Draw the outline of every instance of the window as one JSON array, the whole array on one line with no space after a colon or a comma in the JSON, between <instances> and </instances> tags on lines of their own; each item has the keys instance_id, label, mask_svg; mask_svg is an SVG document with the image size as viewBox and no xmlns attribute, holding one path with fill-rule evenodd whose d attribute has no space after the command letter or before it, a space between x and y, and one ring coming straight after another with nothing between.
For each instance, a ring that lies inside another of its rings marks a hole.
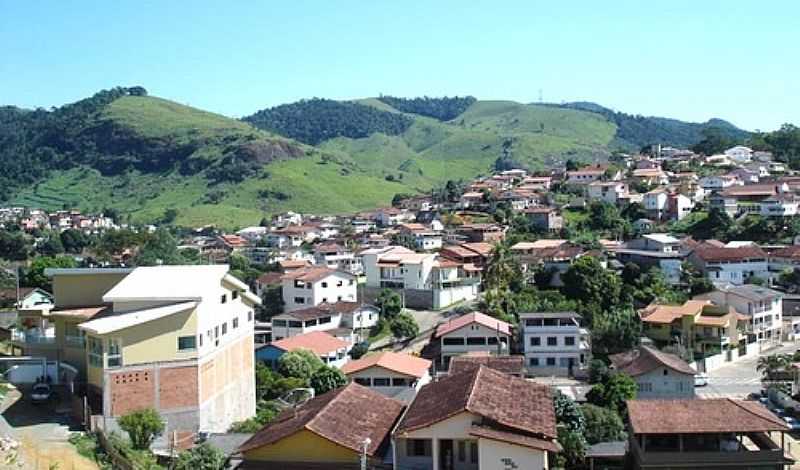
<instances>
[{"instance_id":1,"label":"window","mask_svg":"<svg viewBox=\"0 0 800 470\"><path fill-rule=\"evenodd\" d=\"M407 439L406 442L406 452L407 456L416 457L431 457L431 441L427 439Z\"/></svg>"},{"instance_id":2,"label":"window","mask_svg":"<svg viewBox=\"0 0 800 470\"><path fill-rule=\"evenodd\" d=\"M564 342L565 346L574 346L575 344L575 337L571 336L568 336L564 338Z\"/></svg>"},{"instance_id":3,"label":"window","mask_svg":"<svg viewBox=\"0 0 800 470\"><path fill-rule=\"evenodd\" d=\"M247 320L249 322L253 320L253 311L248 311Z\"/></svg>"},{"instance_id":4,"label":"window","mask_svg":"<svg viewBox=\"0 0 800 470\"><path fill-rule=\"evenodd\" d=\"M199 334L198 337L199 342L199 346L202 347L203 345L203 334Z\"/></svg>"},{"instance_id":5,"label":"window","mask_svg":"<svg viewBox=\"0 0 800 470\"><path fill-rule=\"evenodd\" d=\"M537 367L540 365L539 358L529 358L529 366L533 367Z\"/></svg>"},{"instance_id":6,"label":"window","mask_svg":"<svg viewBox=\"0 0 800 470\"><path fill-rule=\"evenodd\" d=\"M322 299L322 303L328 303L328 301L327 297L323 297Z\"/></svg>"},{"instance_id":7,"label":"window","mask_svg":"<svg viewBox=\"0 0 800 470\"><path fill-rule=\"evenodd\" d=\"M474 442L470 442L470 463L473 464L478 464L478 446L477 442L472 441Z\"/></svg>"},{"instance_id":8,"label":"window","mask_svg":"<svg viewBox=\"0 0 800 470\"><path fill-rule=\"evenodd\" d=\"M487 344L492 345L496 345L498 342L498 338L496 337L488 337L487 340Z\"/></svg>"},{"instance_id":9,"label":"window","mask_svg":"<svg viewBox=\"0 0 800 470\"><path fill-rule=\"evenodd\" d=\"M342 287L343 285L343 281L341 280L340 279L337 283L337 287Z\"/></svg>"},{"instance_id":10,"label":"window","mask_svg":"<svg viewBox=\"0 0 800 470\"><path fill-rule=\"evenodd\" d=\"M289 322L288 320L288 326L291 328L302 328L303 326L303 322L290 320Z\"/></svg>"},{"instance_id":11,"label":"window","mask_svg":"<svg viewBox=\"0 0 800 470\"><path fill-rule=\"evenodd\" d=\"M407 379L403 378L393 378L392 381L392 386L397 387L403 387L407 385Z\"/></svg>"},{"instance_id":12,"label":"window","mask_svg":"<svg viewBox=\"0 0 800 470\"><path fill-rule=\"evenodd\" d=\"M369 378L362 378L358 377L354 379L355 383L356 383L363 386L369 387L371 386L371 382Z\"/></svg>"},{"instance_id":13,"label":"window","mask_svg":"<svg viewBox=\"0 0 800 470\"><path fill-rule=\"evenodd\" d=\"M303 297L294 297L294 303L299 304L305 304L305 298Z\"/></svg>"},{"instance_id":14,"label":"window","mask_svg":"<svg viewBox=\"0 0 800 470\"><path fill-rule=\"evenodd\" d=\"M545 327L546 326L558 326L558 319L554 318L546 318L543 323Z\"/></svg>"},{"instance_id":15,"label":"window","mask_svg":"<svg viewBox=\"0 0 800 470\"><path fill-rule=\"evenodd\" d=\"M225 335L227 332L227 322L221 325L222 329L222 335Z\"/></svg>"},{"instance_id":16,"label":"window","mask_svg":"<svg viewBox=\"0 0 800 470\"><path fill-rule=\"evenodd\" d=\"M221 304L225 304L227 301L227 294L223 294L221 297Z\"/></svg>"},{"instance_id":17,"label":"window","mask_svg":"<svg viewBox=\"0 0 800 470\"><path fill-rule=\"evenodd\" d=\"M350 279L348 285L352 286L354 284L354 280L351 279L351 281Z\"/></svg>"},{"instance_id":18,"label":"window","mask_svg":"<svg viewBox=\"0 0 800 470\"><path fill-rule=\"evenodd\" d=\"M330 323L331 321L331 317L329 316L325 317L323 317L319 318L318 322L319 324L323 324Z\"/></svg>"},{"instance_id":19,"label":"window","mask_svg":"<svg viewBox=\"0 0 800 470\"><path fill-rule=\"evenodd\" d=\"M468 337L466 340L467 345L485 345L487 340L483 337Z\"/></svg>"},{"instance_id":20,"label":"window","mask_svg":"<svg viewBox=\"0 0 800 470\"><path fill-rule=\"evenodd\" d=\"M234 329L238 328L239 324L239 320L238 318L234 318L232 321L232 326Z\"/></svg>"},{"instance_id":21,"label":"window","mask_svg":"<svg viewBox=\"0 0 800 470\"><path fill-rule=\"evenodd\" d=\"M373 378L373 386L390 386L390 379L388 378Z\"/></svg>"},{"instance_id":22,"label":"window","mask_svg":"<svg viewBox=\"0 0 800 470\"><path fill-rule=\"evenodd\" d=\"M287 325L286 320L273 319L272 326L275 327L284 327Z\"/></svg>"},{"instance_id":23,"label":"window","mask_svg":"<svg viewBox=\"0 0 800 470\"><path fill-rule=\"evenodd\" d=\"M214 329L214 337L215 339L219 337L219 326L216 326Z\"/></svg>"},{"instance_id":24,"label":"window","mask_svg":"<svg viewBox=\"0 0 800 470\"><path fill-rule=\"evenodd\" d=\"M530 346L540 346L541 344L541 338L539 337L531 337L530 340Z\"/></svg>"},{"instance_id":25,"label":"window","mask_svg":"<svg viewBox=\"0 0 800 470\"><path fill-rule=\"evenodd\" d=\"M328 283L326 282L322 282L321 286L322 288L326 288L328 287Z\"/></svg>"},{"instance_id":26,"label":"window","mask_svg":"<svg viewBox=\"0 0 800 470\"><path fill-rule=\"evenodd\" d=\"M233 290L231 296L232 300L234 300L238 298L239 294L239 292L235 290Z\"/></svg>"},{"instance_id":27,"label":"window","mask_svg":"<svg viewBox=\"0 0 800 470\"><path fill-rule=\"evenodd\" d=\"M102 340L94 337L89 337L89 362L91 366L98 367L103 367L103 349Z\"/></svg>"},{"instance_id":28,"label":"window","mask_svg":"<svg viewBox=\"0 0 800 470\"><path fill-rule=\"evenodd\" d=\"M546 365L549 366L555 366L556 364L556 358L552 357L548 357L546 360Z\"/></svg>"},{"instance_id":29,"label":"window","mask_svg":"<svg viewBox=\"0 0 800 470\"><path fill-rule=\"evenodd\" d=\"M108 342L107 367L118 367L122 365L121 354L121 349L119 339L109 339Z\"/></svg>"},{"instance_id":30,"label":"window","mask_svg":"<svg viewBox=\"0 0 800 470\"><path fill-rule=\"evenodd\" d=\"M465 462L466 458L466 442L464 441L458 441L457 444L457 453L458 461L461 462Z\"/></svg>"},{"instance_id":31,"label":"window","mask_svg":"<svg viewBox=\"0 0 800 470\"><path fill-rule=\"evenodd\" d=\"M178 351L191 351L196 349L196 340L195 336L179 336L178 339Z\"/></svg>"},{"instance_id":32,"label":"window","mask_svg":"<svg viewBox=\"0 0 800 470\"><path fill-rule=\"evenodd\" d=\"M641 383L637 384L638 391L641 392L652 392L652 383L647 382L649 383Z\"/></svg>"},{"instance_id":33,"label":"window","mask_svg":"<svg viewBox=\"0 0 800 470\"><path fill-rule=\"evenodd\" d=\"M550 346L557 346L557 337L547 337L547 345Z\"/></svg>"},{"instance_id":34,"label":"window","mask_svg":"<svg viewBox=\"0 0 800 470\"><path fill-rule=\"evenodd\" d=\"M447 338L443 338L442 343L444 345L464 345L464 338L449 338L445 337Z\"/></svg>"},{"instance_id":35,"label":"window","mask_svg":"<svg viewBox=\"0 0 800 470\"><path fill-rule=\"evenodd\" d=\"M668 374L668 370L665 368L664 367L663 374L665 376L669 375Z\"/></svg>"}]
</instances>

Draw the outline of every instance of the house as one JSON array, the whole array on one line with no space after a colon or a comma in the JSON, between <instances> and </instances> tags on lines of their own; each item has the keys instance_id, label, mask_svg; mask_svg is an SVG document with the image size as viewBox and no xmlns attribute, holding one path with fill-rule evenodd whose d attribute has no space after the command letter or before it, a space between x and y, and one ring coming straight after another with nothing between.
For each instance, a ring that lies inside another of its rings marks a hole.
<instances>
[{"instance_id":1,"label":"house","mask_svg":"<svg viewBox=\"0 0 800 470\"><path fill-rule=\"evenodd\" d=\"M523 212L531 225L539 230L546 232L555 232L561 230L563 227L563 219L556 208L552 207L535 207L527 209Z\"/></svg>"},{"instance_id":2,"label":"house","mask_svg":"<svg viewBox=\"0 0 800 470\"><path fill-rule=\"evenodd\" d=\"M669 195L665 189L660 188L648 192L644 194L643 201L644 208L649 218L656 220L662 220L666 218L668 207L668 201Z\"/></svg>"},{"instance_id":3,"label":"house","mask_svg":"<svg viewBox=\"0 0 800 470\"><path fill-rule=\"evenodd\" d=\"M452 357L473 352L486 352L498 355L505 355L509 353L512 336L510 324L479 312L474 312L460 316L438 325L434 334L434 340L440 344L439 370L447 370Z\"/></svg>"},{"instance_id":4,"label":"house","mask_svg":"<svg viewBox=\"0 0 800 470\"><path fill-rule=\"evenodd\" d=\"M22 287L18 290L15 288L0 288L0 309L13 307L20 310L41 309L53 305L53 295L43 289L35 288Z\"/></svg>"},{"instance_id":5,"label":"house","mask_svg":"<svg viewBox=\"0 0 800 470\"><path fill-rule=\"evenodd\" d=\"M402 404L371 389L353 383L313 398L298 406L285 410L238 448L243 460L240 469L260 469L269 468L289 470L359 470L362 457L366 456L366 464L372 469L385 468L383 463L392 461L390 433L404 409Z\"/></svg>"},{"instance_id":6,"label":"house","mask_svg":"<svg viewBox=\"0 0 800 470\"><path fill-rule=\"evenodd\" d=\"M782 315L783 311L783 293L757 285L746 284L744 285L719 285L716 290L696 297L700 300L710 300L720 306L729 307L749 316L750 331L755 334L758 342L762 349L771 345L780 345L783 325Z\"/></svg>"},{"instance_id":7,"label":"house","mask_svg":"<svg viewBox=\"0 0 800 470\"><path fill-rule=\"evenodd\" d=\"M760 206L760 214L764 217L785 217L798 215L800 206L800 200L792 194L776 194L761 201Z\"/></svg>"},{"instance_id":8,"label":"house","mask_svg":"<svg viewBox=\"0 0 800 470\"><path fill-rule=\"evenodd\" d=\"M421 387L431 381L430 371L431 361L407 354L386 351L377 353L369 354L357 360L350 361L342 368L342 372L352 381L365 387L369 387L382 394L406 402L410 402Z\"/></svg>"},{"instance_id":9,"label":"house","mask_svg":"<svg viewBox=\"0 0 800 470\"><path fill-rule=\"evenodd\" d=\"M645 218L641 218L636 220L631 224L635 232L642 233L648 233L653 230L656 224L653 220Z\"/></svg>"},{"instance_id":10,"label":"house","mask_svg":"<svg viewBox=\"0 0 800 470\"><path fill-rule=\"evenodd\" d=\"M470 264L464 264L445 258L440 258L436 253L417 253L403 247L390 246L383 248L366 249L361 253L366 277L365 294L377 296L382 288L401 289L404 294L406 305L413 308L430 309L439 309L464 300L472 300L477 296L480 283L480 270Z\"/></svg>"},{"instance_id":11,"label":"house","mask_svg":"<svg viewBox=\"0 0 800 470\"><path fill-rule=\"evenodd\" d=\"M619 261L624 264L631 262L640 266L643 271L655 267L660 269L666 281L674 285L681 283L682 265L686 255L681 249L680 240L664 233L645 234L638 238L629 241L620 247L609 250L614 253Z\"/></svg>"},{"instance_id":12,"label":"house","mask_svg":"<svg viewBox=\"0 0 800 470\"><path fill-rule=\"evenodd\" d=\"M480 223L478 224L462 224L456 229L456 233L465 237L468 242L481 242L494 243L504 240L506 228L498 224Z\"/></svg>"},{"instance_id":13,"label":"house","mask_svg":"<svg viewBox=\"0 0 800 470\"><path fill-rule=\"evenodd\" d=\"M467 209L485 206L486 204L484 195L482 192L474 191L469 191L462 194L459 199L458 207L462 209Z\"/></svg>"},{"instance_id":14,"label":"house","mask_svg":"<svg viewBox=\"0 0 800 470\"><path fill-rule=\"evenodd\" d=\"M521 469L538 470L551 468L547 454L561 451L556 439L555 413L549 387L531 382L481 366L463 373L448 376L422 387L393 432L394 468L438 470L453 469Z\"/></svg>"},{"instance_id":15,"label":"house","mask_svg":"<svg viewBox=\"0 0 800 470\"><path fill-rule=\"evenodd\" d=\"M340 368L348 362L347 354L352 344L335 337L324 331L313 331L310 332L273 341L256 349L255 359L262 361L272 368L277 368L281 356L287 352L303 349L311 351L326 364L335 367Z\"/></svg>"},{"instance_id":16,"label":"house","mask_svg":"<svg viewBox=\"0 0 800 470\"><path fill-rule=\"evenodd\" d=\"M525 378L525 358L521 355L508 355L500 356L491 354L485 351L475 351L463 355L451 357L448 373L454 375L466 372L484 366L503 373L517 377Z\"/></svg>"},{"instance_id":17,"label":"house","mask_svg":"<svg viewBox=\"0 0 800 470\"><path fill-rule=\"evenodd\" d=\"M413 233L414 243L417 249L428 251L438 250L442 247L443 239L441 233L429 230L421 231Z\"/></svg>"},{"instance_id":18,"label":"house","mask_svg":"<svg viewBox=\"0 0 800 470\"><path fill-rule=\"evenodd\" d=\"M534 242L520 242L512 246L510 251L520 264L524 273L533 273L540 267L551 276L550 285L554 287L562 286L561 275L568 270L571 264L586 253L582 247L565 240L541 239Z\"/></svg>"},{"instance_id":19,"label":"house","mask_svg":"<svg viewBox=\"0 0 800 470\"><path fill-rule=\"evenodd\" d=\"M336 337L349 338L351 343L360 340L354 337L354 333L361 333L361 330L370 328L377 324L379 316L378 309L373 306L359 304L355 302L338 302L330 304L326 303L311 307L295 310L277 315L272 318L272 333L275 340L286 338L314 331L325 331Z\"/></svg>"},{"instance_id":20,"label":"house","mask_svg":"<svg viewBox=\"0 0 800 470\"><path fill-rule=\"evenodd\" d=\"M708 353L719 353L740 349L739 355L747 354L747 345L749 340L747 333L750 317L738 312L734 308L717 306L706 300L690 300L681 305L670 305L652 304L638 311L642 323L643 335L662 345L678 344L689 353L703 357Z\"/></svg>"},{"instance_id":21,"label":"house","mask_svg":"<svg viewBox=\"0 0 800 470\"><path fill-rule=\"evenodd\" d=\"M721 191L741 183L737 178L731 176L721 175L713 175L704 177L699 180L699 184L707 194L715 191Z\"/></svg>"},{"instance_id":22,"label":"house","mask_svg":"<svg viewBox=\"0 0 800 470\"><path fill-rule=\"evenodd\" d=\"M596 165L589 165L574 171L567 171L567 183L574 184L585 184L604 179L613 180L617 180L621 179L621 172L618 170L611 170L608 165L594 164ZM607 171L609 174L605 175Z\"/></svg>"},{"instance_id":23,"label":"house","mask_svg":"<svg viewBox=\"0 0 800 470\"><path fill-rule=\"evenodd\" d=\"M643 184L651 186L663 185L668 184L669 180L668 175L659 167L657 168L640 168L634 169L631 173L631 178L639 184Z\"/></svg>"},{"instance_id":24,"label":"house","mask_svg":"<svg viewBox=\"0 0 800 470\"><path fill-rule=\"evenodd\" d=\"M681 399L694 398L695 377L696 371L692 368L679 356L661 351L649 346L641 346L630 351L609 356L613 369L631 377L637 384L637 399Z\"/></svg>"},{"instance_id":25,"label":"house","mask_svg":"<svg viewBox=\"0 0 800 470\"><path fill-rule=\"evenodd\" d=\"M495 245L480 242L476 243L468 243L463 243L446 245L440 250L439 254L444 258L468 265L470 264L481 270L488 262Z\"/></svg>"},{"instance_id":26,"label":"house","mask_svg":"<svg viewBox=\"0 0 800 470\"><path fill-rule=\"evenodd\" d=\"M761 213L761 206L762 202L777 195L790 194L790 189L787 183L777 184L768 183L766 184L752 184L748 185L731 187L709 197L709 207L723 210L732 216L749 213L753 213L757 214Z\"/></svg>"},{"instance_id":27,"label":"house","mask_svg":"<svg viewBox=\"0 0 800 470\"><path fill-rule=\"evenodd\" d=\"M354 251L346 247L336 243L324 243L315 246L313 251L315 264L340 271L348 272L357 275L363 272L363 267L361 264L361 259L357 257Z\"/></svg>"},{"instance_id":28,"label":"house","mask_svg":"<svg viewBox=\"0 0 800 470\"><path fill-rule=\"evenodd\" d=\"M534 375L546 375L573 376L581 369L585 368L591 359L590 335L588 330L580 325L581 316L573 312L521 312L519 316L525 361L529 372Z\"/></svg>"},{"instance_id":29,"label":"house","mask_svg":"<svg viewBox=\"0 0 800 470\"><path fill-rule=\"evenodd\" d=\"M757 244L735 247L720 247L708 242L704 242L695 247L689 255L688 260L709 279L713 282L728 283L738 285L744 284L754 277L769 280L769 275L767 259L768 255Z\"/></svg>"},{"instance_id":30,"label":"house","mask_svg":"<svg viewBox=\"0 0 800 470\"><path fill-rule=\"evenodd\" d=\"M308 243L312 242L320 237L320 232L318 228L310 225L289 225L269 232L266 236L266 240L268 245L279 249L296 248L300 247L304 243Z\"/></svg>"},{"instance_id":31,"label":"house","mask_svg":"<svg viewBox=\"0 0 800 470\"><path fill-rule=\"evenodd\" d=\"M232 234L228 234L226 235L220 235L218 238L218 246L223 249L228 253L235 253L240 251L248 247L250 243L248 240L238 235Z\"/></svg>"},{"instance_id":32,"label":"house","mask_svg":"<svg viewBox=\"0 0 800 470\"><path fill-rule=\"evenodd\" d=\"M783 421L758 402L723 398L696 400L691 399L671 400L631 400L627 402L629 430L629 452L634 470L659 468L686 469L715 468L738 469L783 469L794 463L784 447L784 434L791 430ZM780 445L772 440L772 432L780 433Z\"/></svg>"},{"instance_id":33,"label":"house","mask_svg":"<svg viewBox=\"0 0 800 470\"><path fill-rule=\"evenodd\" d=\"M344 301L349 302L355 302L357 293L356 278L353 274L324 267L315 266L293 270L287 273L282 278L282 293L284 304L284 310L288 312L299 309L316 306L322 303L332 303Z\"/></svg>"},{"instance_id":34,"label":"house","mask_svg":"<svg viewBox=\"0 0 800 470\"><path fill-rule=\"evenodd\" d=\"M587 185L587 197L591 200L600 200L615 205L627 197L628 193L628 187L624 182L618 181L611 181L607 182L603 181L595 181Z\"/></svg>"},{"instance_id":35,"label":"house","mask_svg":"<svg viewBox=\"0 0 800 470\"><path fill-rule=\"evenodd\" d=\"M793 271L796 269L800 269L800 244L795 244L772 250L769 254L769 259L768 263L770 273L775 277L786 271Z\"/></svg>"},{"instance_id":36,"label":"house","mask_svg":"<svg viewBox=\"0 0 800 470\"><path fill-rule=\"evenodd\" d=\"M51 313L54 319L59 360L71 365L86 376L86 400L93 414L102 415L105 429L115 430L117 418L140 408L154 408L166 422L166 432L224 432L234 423L255 415L253 344L254 308L261 302L246 286L228 273L227 265L143 267L128 269L49 269L45 273L53 278L55 307Z\"/></svg>"},{"instance_id":37,"label":"house","mask_svg":"<svg viewBox=\"0 0 800 470\"><path fill-rule=\"evenodd\" d=\"M668 193L667 210L668 217L673 220L681 220L685 217L690 214L695 205L693 199L681 193Z\"/></svg>"},{"instance_id":38,"label":"house","mask_svg":"<svg viewBox=\"0 0 800 470\"><path fill-rule=\"evenodd\" d=\"M723 152L731 161L738 163L746 163L751 161L753 156L753 150L748 147L743 146L739 145L728 149Z\"/></svg>"},{"instance_id":39,"label":"house","mask_svg":"<svg viewBox=\"0 0 800 470\"><path fill-rule=\"evenodd\" d=\"M412 211L391 207L389 208L378 209L375 215L375 220L380 227L390 227L407 222L411 222L416 218Z\"/></svg>"}]
</instances>

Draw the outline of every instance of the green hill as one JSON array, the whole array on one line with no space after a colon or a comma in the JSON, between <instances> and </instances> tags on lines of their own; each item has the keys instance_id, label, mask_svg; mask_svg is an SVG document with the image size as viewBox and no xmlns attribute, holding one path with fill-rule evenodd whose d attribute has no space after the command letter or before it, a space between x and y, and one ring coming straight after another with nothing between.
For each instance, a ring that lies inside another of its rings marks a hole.
<instances>
[{"instance_id":1,"label":"green hill","mask_svg":"<svg viewBox=\"0 0 800 470\"><path fill-rule=\"evenodd\" d=\"M289 209L317 213L347 213L388 204L396 193L425 192L451 179L468 179L491 172L499 158L536 170L563 163L567 159L604 160L621 137L619 125L597 110L464 98L426 99L370 98L341 103L314 99L272 108L240 121L148 95L142 87L108 89L84 100L50 111L0 107L0 197L4 202L54 209L73 207L95 212L113 206L135 222L157 221L168 208L178 210L177 223L194 226L213 224L230 227L257 223L265 215ZM386 102L431 116L400 111ZM291 136L301 137L315 146L293 140Z\"/></svg>"}]
</instances>

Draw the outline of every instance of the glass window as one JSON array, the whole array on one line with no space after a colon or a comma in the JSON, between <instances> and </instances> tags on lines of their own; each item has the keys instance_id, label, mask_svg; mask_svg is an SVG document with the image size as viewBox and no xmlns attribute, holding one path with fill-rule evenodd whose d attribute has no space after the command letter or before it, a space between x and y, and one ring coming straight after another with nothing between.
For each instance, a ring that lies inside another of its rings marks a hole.
<instances>
[{"instance_id":1,"label":"glass window","mask_svg":"<svg viewBox=\"0 0 800 470\"><path fill-rule=\"evenodd\" d=\"M496 337L488 337L487 340L487 344L492 345L496 345L498 342L498 338Z\"/></svg>"},{"instance_id":2,"label":"glass window","mask_svg":"<svg viewBox=\"0 0 800 470\"><path fill-rule=\"evenodd\" d=\"M225 335L227 332L227 322L221 325L222 329L222 335Z\"/></svg>"},{"instance_id":3,"label":"glass window","mask_svg":"<svg viewBox=\"0 0 800 470\"><path fill-rule=\"evenodd\" d=\"M407 439L406 442L406 455L414 457L430 457L432 448L430 439Z\"/></svg>"},{"instance_id":4,"label":"glass window","mask_svg":"<svg viewBox=\"0 0 800 470\"><path fill-rule=\"evenodd\" d=\"M302 324L303 325L301 321L293 321L291 319L288 323L289 327L292 328L302 328Z\"/></svg>"},{"instance_id":5,"label":"glass window","mask_svg":"<svg viewBox=\"0 0 800 470\"><path fill-rule=\"evenodd\" d=\"M539 337L531 337L530 340L530 346L540 346L541 344L541 338Z\"/></svg>"},{"instance_id":6,"label":"glass window","mask_svg":"<svg viewBox=\"0 0 800 470\"><path fill-rule=\"evenodd\" d=\"M216 326L214 329L214 337L217 338L219 337L219 326Z\"/></svg>"},{"instance_id":7,"label":"glass window","mask_svg":"<svg viewBox=\"0 0 800 470\"><path fill-rule=\"evenodd\" d=\"M373 386L390 386L390 379L388 378L373 378Z\"/></svg>"},{"instance_id":8,"label":"glass window","mask_svg":"<svg viewBox=\"0 0 800 470\"><path fill-rule=\"evenodd\" d=\"M247 320L249 322L253 320L253 311L248 311Z\"/></svg>"},{"instance_id":9,"label":"glass window","mask_svg":"<svg viewBox=\"0 0 800 470\"><path fill-rule=\"evenodd\" d=\"M540 365L539 358L529 358L529 366L534 367L536 367Z\"/></svg>"},{"instance_id":10,"label":"glass window","mask_svg":"<svg viewBox=\"0 0 800 470\"><path fill-rule=\"evenodd\" d=\"M103 349L102 340L94 337L89 337L89 362L91 366L98 367L103 367Z\"/></svg>"},{"instance_id":11,"label":"glass window","mask_svg":"<svg viewBox=\"0 0 800 470\"><path fill-rule=\"evenodd\" d=\"M234 290L231 295L232 300L234 300L238 298L239 294L239 292L235 290Z\"/></svg>"},{"instance_id":12,"label":"glass window","mask_svg":"<svg viewBox=\"0 0 800 470\"><path fill-rule=\"evenodd\" d=\"M556 358L550 357L546 359L546 365L549 366L555 366L556 364Z\"/></svg>"},{"instance_id":13,"label":"glass window","mask_svg":"<svg viewBox=\"0 0 800 470\"><path fill-rule=\"evenodd\" d=\"M108 339L108 345L109 347L107 357L107 367L118 367L122 365L121 354L121 349L119 339Z\"/></svg>"},{"instance_id":14,"label":"glass window","mask_svg":"<svg viewBox=\"0 0 800 470\"><path fill-rule=\"evenodd\" d=\"M286 320L282 320L277 319L273 320L272 325L274 327L284 327L287 325Z\"/></svg>"},{"instance_id":15,"label":"glass window","mask_svg":"<svg viewBox=\"0 0 800 470\"><path fill-rule=\"evenodd\" d=\"M239 320L238 318L234 318L232 321L232 326L234 329L238 328L239 324Z\"/></svg>"},{"instance_id":16,"label":"glass window","mask_svg":"<svg viewBox=\"0 0 800 470\"><path fill-rule=\"evenodd\" d=\"M575 344L575 337L571 336L567 336L569 337L565 337L564 340L566 346L574 346Z\"/></svg>"},{"instance_id":17,"label":"glass window","mask_svg":"<svg viewBox=\"0 0 800 470\"><path fill-rule=\"evenodd\" d=\"M178 339L178 351L190 351L196 349L196 340L195 336L179 336Z\"/></svg>"},{"instance_id":18,"label":"glass window","mask_svg":"<svg viewBox=\"0 0 800 470\"><path fill-rule=\"evenodd\" d=\"M294 303L299 304L304 304L305 302L305 298L303 297L294 297Z\"/></svg>"},{"instance_id":19,"label":"glass window","mask_svg":"<svg viewBox=\"0 0 800 470\"><path fill-rule=\"evenodd\" d=\"M465 462L466 458L466 445L465 441L458 441L457 444L457 457L459 462Z\"/></svg>"},{"instance_id":20,"label":"glass window","mask_svg":"<svg viewBox=\"0 0 800 470\"><path fill-rule=\"evenodd\" d=\"M371 386L371 382L369 378L362 378L358 377L354 379L355 383L356 383L363 386L369 387Z\"/></svg>"},{"instance_id":21,"label":"glass window","mask_svg":"<svg viewBox=\"0 0 800 470\"><path fill-rule=\"evenodd\" d=\"M327 316L329 317L323 317L319 318L318 322L319 324L323 324L330 323L331 321L331 317Z\"/></svg>"},{"instance_id":22,"label":"glass window","mask_svg":"<svg viewBox=\"0 0 800 470\"><path fill-rule=\"evenodd\" d=\"M326 282L322 282L321 286L323 287L321 288L326 288L328 287L328 283Z\"/></svg>"},{"instance_id":23,"label":"glass window","mask_svg":"<svg viewBox=\"0 0 800 470\"><path fill-rule=\"evenodd\" d=\"M557 346L557 337L548 337L547 340L547 345L550 346Z\"/></svg>"},{"instance_id":24,"label":"glass window","mask_svg":"<svg viewBox=\"0 0 800 470\"><path fill-rule=\"evenodd\" d=\"M392 381L392 386L397 387L403 387L407 385L407 380L404 378L393 378Z\"/></svg>"},{"instance_id":25,"label":"glass window","mask_svg":"<svg viewBox=\"0 0 800 470\"><path fill-rule=\"evenodd\" d=\"M485 345L486 343L486 338L482 337L468 337L466 340L467 345Z\"/></svg>"},{"instance_id":26,"label":"glass window","mask_svg":"<svg viewBox=\"0 0 800 470\"><path fill-rule=\"evenodd\" d=\"M449 338L445 337L447 338L443 338L443 344L446 345L464 345L464 338Z\"/></svg>"},{"instance_id":27,"label":"glass window","mask_svg":"<svg viewBox=\"0 0 800 470\"><path fill-rule=\"evenodd\" d=\"M479 459L478 458L478 446L477 442L472 441L474 442L470 442L470 463L473 464L478 464Z\"/></svg>"},{"instance_id":28,"label":"glass window","mask_svg":"<svg viewBox=\"0 0 800 470\"><path fill-rule=\"evenodd\" d=\"M227 302L227 294L223 294L222 296L221 294L221 303L224 304Z\"/></svg>"}]
</instances>

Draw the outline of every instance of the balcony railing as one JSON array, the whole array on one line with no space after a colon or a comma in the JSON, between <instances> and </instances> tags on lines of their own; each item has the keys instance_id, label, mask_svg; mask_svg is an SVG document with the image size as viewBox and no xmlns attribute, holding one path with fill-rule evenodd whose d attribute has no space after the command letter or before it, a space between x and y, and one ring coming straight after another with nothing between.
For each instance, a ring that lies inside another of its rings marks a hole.
<instances>
[{"instance_id":1,"label":"balcony railing","mask_svg":"<svg viewBox=\"0 0 800 470\"><path fill-rule=\"evenodd\" d=\"M29 333L22 331L12 331L12 341L31 344L55 344L55 336L44 335L40 333Z\"/></svg>"}]
</instances>

